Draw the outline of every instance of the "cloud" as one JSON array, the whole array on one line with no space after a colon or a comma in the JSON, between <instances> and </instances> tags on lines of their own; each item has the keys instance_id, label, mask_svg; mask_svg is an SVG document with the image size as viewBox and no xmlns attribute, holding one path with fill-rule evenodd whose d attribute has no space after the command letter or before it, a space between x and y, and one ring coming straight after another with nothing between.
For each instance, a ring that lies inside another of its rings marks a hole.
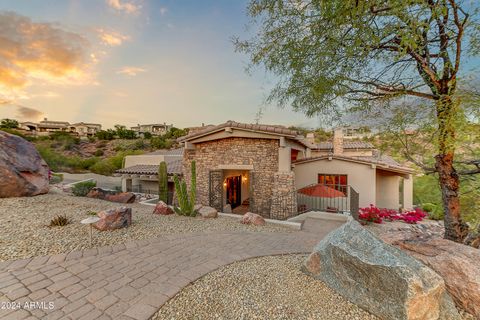
<instances>
[{"instance_id":1,"label":"cloud","mask_svg":"<svg viewBox=\"0 0 480 320\"><path fill-rule=\"evenodd\" d=\"M36 120L40 119L43 115L43 112L40 111L36 109L17 104L12 100L7 99L0 97L0 105L16 107L17 111L17 115L16 116L17 118L26 119Z\"/></svg>"},{"instance_id":2,"label":"cloud","mask_svg":"<svg viewBox=\"0 0 480 320\"><path fill-rule=\"evenodd\" d=\"M21 89L36 80L57 83L61 81L69 82L73 81L77 83L79 79L86 77L85 71L89 62L87 53L89 46L89 42L79 34L61 29L59 25L48 23L37 23L28 18L12 12L0 11L0 89L9 90Z\"/></svg>"},{"instance_id":3,"label":"cloud","mask_svg":"<svg viewBox=\"0 0 480 320\"><path fill-rule=\"evenodd\" d=\"M33 108L17 105L17 115L19 118L36 120L41 118L43 116L43 112L40 111Z\"/></svg>"},{"instance_id":4,"label":"cloud","mask_svg":"<svg viewBox=\"0 0 480 320\"><path fill-rule=\"evenodd\" d=\"M102 40L103 44L110 46L118 46L122 44L125 41L129 40L130 38L129 36L123 35L119 33L114 31L110 31L103 29L100 28L96 30L98 34L98 37Z\"/></svg>"},{"instance_id":5,"label":"cloud","mask_svg":"<svg viewBox=\"0 0 480 320\"><path fill-rule=\"evenodd\" d=\"M163 17L168 11L168 8L166 7L161 7L160 9L160 13Z\"/></svg>"},{"instance_id":6,"label":"cloud","mask_svg":"<svg viewBox=\"0 0 480 320\"><path fill-rule=\"evenodd\" d=\"M132 2L119 0L106 0L107 4L111 7L119 11L122 11L128 14L136 14L140 11L141 7L141 5L136 4Z\"/></svg>"},{"instance_id":7,"label":"cloud","mask_svg":"<svg viewBox=\"0 0 480 320\"><path fill-rule=\"evenodd\" d=\"M139 67L125 66L126 67L122 67L119 71L118 69L117 74L122 74L130 76L135 76L140 73L146 72L148 70Z\"/></svg>"}]
</instances>

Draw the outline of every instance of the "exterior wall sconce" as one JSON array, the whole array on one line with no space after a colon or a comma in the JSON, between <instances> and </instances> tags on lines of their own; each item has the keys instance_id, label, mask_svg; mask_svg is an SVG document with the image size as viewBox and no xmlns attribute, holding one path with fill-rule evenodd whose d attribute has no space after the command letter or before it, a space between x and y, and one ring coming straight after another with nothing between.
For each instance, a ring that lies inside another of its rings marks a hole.
<instances>
[{"instance_id":1,"label":"exterior wall sconce","mask_svg":"<svg viewBox=\"0 0 480 320\"><path fill-rule=\"evenodd\" d=\"M247 181L247 177L245 174L242 178L242 180L245 184Z\"/></svg>"},{"instance_id":2,"label":"exterior wall sconce","mask_svg":"<svg viewBox=\"0 0 480 320\"><path fill-rule=\"evenodd\" d=\"M226 189L227 185L226 179L223 184L223 185Z\"/></svg>"}]
</instances>

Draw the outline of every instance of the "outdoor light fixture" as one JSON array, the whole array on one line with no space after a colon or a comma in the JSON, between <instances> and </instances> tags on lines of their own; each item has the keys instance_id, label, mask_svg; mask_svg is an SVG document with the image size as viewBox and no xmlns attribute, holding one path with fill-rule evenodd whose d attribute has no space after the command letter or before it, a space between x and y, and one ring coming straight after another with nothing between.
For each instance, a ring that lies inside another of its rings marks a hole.
<instances>
[{"instance_id":1,"label":"outdoor light fixture","mask_svg":"<svg viewBox=\"0 0 480 320\"><path fill-rule=\"evenodd\" d=\"M247 176L243 176L243 179L242 177L243 182L247 182Z\"/></svg>"}]
</instances>

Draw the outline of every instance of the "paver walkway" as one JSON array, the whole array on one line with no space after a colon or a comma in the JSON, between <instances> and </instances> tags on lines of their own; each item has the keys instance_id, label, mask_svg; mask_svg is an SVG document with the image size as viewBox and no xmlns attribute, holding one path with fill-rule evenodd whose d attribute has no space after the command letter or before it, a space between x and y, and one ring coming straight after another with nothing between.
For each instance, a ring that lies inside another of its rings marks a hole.
<instances>
[{"instance_id":1,"label":"paver walkway","mask_svg":"<svg viewBox=\"0 0 480 320\"><path fill-rule=\"evenodd\" d=\"M223 265L249 258L268 255L311 252L312 248L327 232L325 230L319 233L302 231L287 233L234 232L170 235L160 238L63 254L0 263L0 299L2 303L0 311L0 319L148 319L170 298L191 282ZM14 311L7 301L14 302L23 307ZM331 222L331 230L339 226L338 222ZM38 304L25 307L25 302Z\"/></svg>"}]
</instances>

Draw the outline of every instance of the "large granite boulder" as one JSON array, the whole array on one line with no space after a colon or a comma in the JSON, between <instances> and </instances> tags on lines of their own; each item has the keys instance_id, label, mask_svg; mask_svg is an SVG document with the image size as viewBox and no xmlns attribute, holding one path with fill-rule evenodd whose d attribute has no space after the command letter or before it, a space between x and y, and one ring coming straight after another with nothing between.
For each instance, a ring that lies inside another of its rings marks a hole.
<instances>
[{"instance_id":1,"label":"large granite boulder","mask_svg":"<svg viewBox=\"0 0 480 320\"><path fill-rule=\"evenodd\" d=\"M257 214L250 212L248 212L244 214L242 218L241 223L245 224L249 224L257 226L262 226L266 224L265 219L261 216Z\"/></svg>"},{"instance_id":2,"label":"large granite boulder","mask_svg":"<svg viewBox=\"0 0 480 320\"><path fill-rule=\"evenodd\" d=\"M435 320L433 319L452 320L461 319L451 298L446 291L444 280L439 275L429 268L400 250L385 243L366 230L357 221L350 221L332 232L317 245L305 264L305 271L324 282L338 293L357 305L382 319Z\"/></svg>"},{"instance_id":3,"label":"large granite boulder","mask_svg":"<svg viewBox=\"0 0 480 320\"><path fill-rule=\"evenodd\" d=\"M203 218L217 218L218 214L217 210L214 208L207 206L203 206L198 210L198 214Z\"/></svg>"},{"instance_id":4,"label":"large granite boulder","mask_svg":"<svg viewBox=\"0 0 480 320\"><path fill-rule=\"evenodd\" d=\"M418 225L411 225L388 223L380 225L371 225L367 228L375 233L382 240L399 248L423 263L435 271L444 279L446 286L448 292L453 299L457 306L476 316L480 320L480 250L474 248L466 245L443 239L444 229L442 222L428 221L428 220Z\"/></svg>"},{"instance_id":5,"label":"large granite boulder","mask_svg":"<svg viewBox=\"0 0 480 320\"><path fill-rule=\"evenodd\" d=\"M131 192L123 192L119 193L114 191L106 190L105 190L101 188L95 187L87 194L87 197L92 198L104 200L112 202L123 203L134 203L136 198L135 194Z\"/></svg>"},{"instance_id":6,"label":"large granite boulder","mask_svg":"<svg viewBox=\"0 0 480 320\"><path fill-rule=\"evenodd\" d=\"M445 282L448 291L457 305L466 311L474 315L480 320L480 250L476 249L472 247L444 239L437 239L419 240L414 239L398 241L395 245L422 262L441 275Z\"/></svg>"},{"instance_id":7,"label":"large granite boulder","mask_svg":"<svg viewBox=\"0 0 480 320\"><path fill-rule=\"evenodd\" d=\"M101 231L114 230L130 226L132 222L132 209L125 207L121 207L98 212L97 214L100 219L97 223L92 226Z\"/></svg>"},{"instance_id":8,"label":"large granite boulder","mask_svg":"<svg viewBox=\"0 0 480 320\"><path fill-rule=\"evenodd\" d=\"M157 204L154 209L153 214L164 215L169 215L174 214L174 211L164 202L160 200Z\"/></svg>"},{"instance_id":9,"label":"large granite boulder","mask_svg":"<svg viewBox=\"0 0 480 320\"><path fill-rule=\"evenodd\" d=\"M47 165L35 148L33 144L18 136L7 133L0 130L0 198L12 197L33 196L48 193L49 189L49 169Z\"/></svg>"}]
</instances>

